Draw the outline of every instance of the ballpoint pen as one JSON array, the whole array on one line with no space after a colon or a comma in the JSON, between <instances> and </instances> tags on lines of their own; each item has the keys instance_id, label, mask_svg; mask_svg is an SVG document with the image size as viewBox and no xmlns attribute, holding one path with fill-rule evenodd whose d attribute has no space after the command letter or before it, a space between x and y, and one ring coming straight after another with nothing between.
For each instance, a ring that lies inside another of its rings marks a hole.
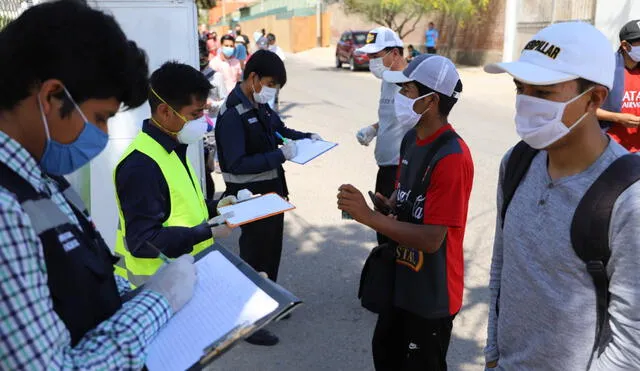
<instances>
[{"instance_id":1,"label":"ballpoint pen","mask_svg":"<svg viewBox=\"0 0 640 371\"><path fill-rule=\"evenodd\" d=\"M291 140L284 137L278 132L276 131L275 133L278 138L282 140L285 144L289 142Z\"/></svg>"}]
</instances>

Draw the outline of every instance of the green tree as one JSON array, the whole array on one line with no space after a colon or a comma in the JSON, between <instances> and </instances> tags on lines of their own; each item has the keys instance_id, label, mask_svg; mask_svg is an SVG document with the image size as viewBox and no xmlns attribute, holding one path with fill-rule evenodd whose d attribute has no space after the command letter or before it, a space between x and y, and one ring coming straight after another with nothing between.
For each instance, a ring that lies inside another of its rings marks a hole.
<instances>
[{"instance_id":1,"label":"green tree","mask_svg":"<svg viewBox=\"0 0 640 371\"><path fill-rule=\"evenodd\" d=\"M210 9L215 7L216 5L216 0L197 0L195 1L198 8L199 9Z\"/></svg>"},{"instance_id":2,"label":"green tree","mask_svg":"<svg viewBox=\"0 0 640 371\"><path fill-rule=\"evenodd\" d=\"M437 11L448 17L453 17L461 22L486 7L490 0L344 0L344 8L347 13L363 15L368 20L390 28L397 32L401 39L414 31L424 15L430 11Z\"/></svg>"}]
</instances>

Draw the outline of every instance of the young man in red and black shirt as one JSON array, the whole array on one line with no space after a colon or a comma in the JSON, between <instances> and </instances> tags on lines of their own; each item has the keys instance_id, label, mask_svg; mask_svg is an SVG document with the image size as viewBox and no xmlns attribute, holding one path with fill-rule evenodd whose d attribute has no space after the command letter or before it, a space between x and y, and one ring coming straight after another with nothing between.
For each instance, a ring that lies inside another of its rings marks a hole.
<instances>
[{"instance_id":1,"label":"young man in red and black shirt","mask_svg":"<svg viewBox=\"0 0 640 371\"><path fill-rule=\"evenodd\" d=\"M391 238L394 242L396 254L396 272L393 305L392 309L379 315L373 339L373 356L376 370L446 370L446 357L454 318L461 308L463 289L463 243L474 170L472 159L468 147L448 123L448 115L462 91L462 84L454 65L449 59L439 56L423 55L414 59L403 72L385 72L384 79L390 82L401 84L402 88L394 100L397 119L416 126L404 136L397 188L390 200L378 195L394 211L395 217L387 216L368 207L361 192L349 184L341 186L338 196L338 208L347 212L356 220Z\"/></svg>"}]
</instances>

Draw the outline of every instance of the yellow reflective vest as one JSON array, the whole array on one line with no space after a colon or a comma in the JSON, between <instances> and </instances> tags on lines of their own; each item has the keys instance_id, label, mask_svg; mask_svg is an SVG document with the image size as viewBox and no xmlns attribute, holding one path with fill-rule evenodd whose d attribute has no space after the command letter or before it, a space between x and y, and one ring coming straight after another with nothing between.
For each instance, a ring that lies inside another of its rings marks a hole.
<instances>
[{"instance_id":1,"label":"yellow reflective vest","mask_svg":"<svg viewBox=\"0 0 640 371\"><path fill-rule=\"evenodd\" d=\"M187 159L188 172L183 163L175 152L168 153L161 145L146 133L140 132L124 153L120 159L118 165L136 150L148 156L155 161L161 170L168 187L170 196L170 214L167 219L162 225L166 227L178 226L183 227L194 227L208 220L208 210L197 178L191 164ZM159 258L140 258L132 256L128 249L126 241L126 226L119 199L116 191L116 198L119 215L119 221L116 239L115 254L120 258L115 267L115 273L129 280L133 288L141 285L161 267L164 262ZM195 245L191 254L195 255L214 243L213 237ZM114 171L113 175L115 184L116 180Z\"/></svg>"}]
</instances>

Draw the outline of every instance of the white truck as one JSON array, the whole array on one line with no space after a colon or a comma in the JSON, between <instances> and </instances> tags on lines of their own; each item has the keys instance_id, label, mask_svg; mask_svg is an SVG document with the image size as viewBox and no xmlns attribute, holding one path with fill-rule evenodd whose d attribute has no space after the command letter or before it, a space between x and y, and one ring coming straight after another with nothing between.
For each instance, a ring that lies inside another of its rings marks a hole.
<instances>
[{"instance_id":1,"label":"white truck","mask_svg":"<svg viewBox=\"0 0 640 371\"><path fill-rule=\"evenodd\" d=\"M165 62L171 60L189 64L198 69L197 9L193 0L137 0L129 1L107 0L88 0L89 5L113 15L129 38L146 51L149 59L149 68L151 73ZM109 121L109 144L103 152L88 165L67 177L73 186L77 189L88 206L95 223L110 248L114 249L118 216L113 179L113 171L121 155L140 130L144 119L150 117L150 107L146 104L136 109L119 113ZM205 174L204 170L203 145L201 141L189 146L188 153L203 187Z\"/></svg>"}]
</instances>

